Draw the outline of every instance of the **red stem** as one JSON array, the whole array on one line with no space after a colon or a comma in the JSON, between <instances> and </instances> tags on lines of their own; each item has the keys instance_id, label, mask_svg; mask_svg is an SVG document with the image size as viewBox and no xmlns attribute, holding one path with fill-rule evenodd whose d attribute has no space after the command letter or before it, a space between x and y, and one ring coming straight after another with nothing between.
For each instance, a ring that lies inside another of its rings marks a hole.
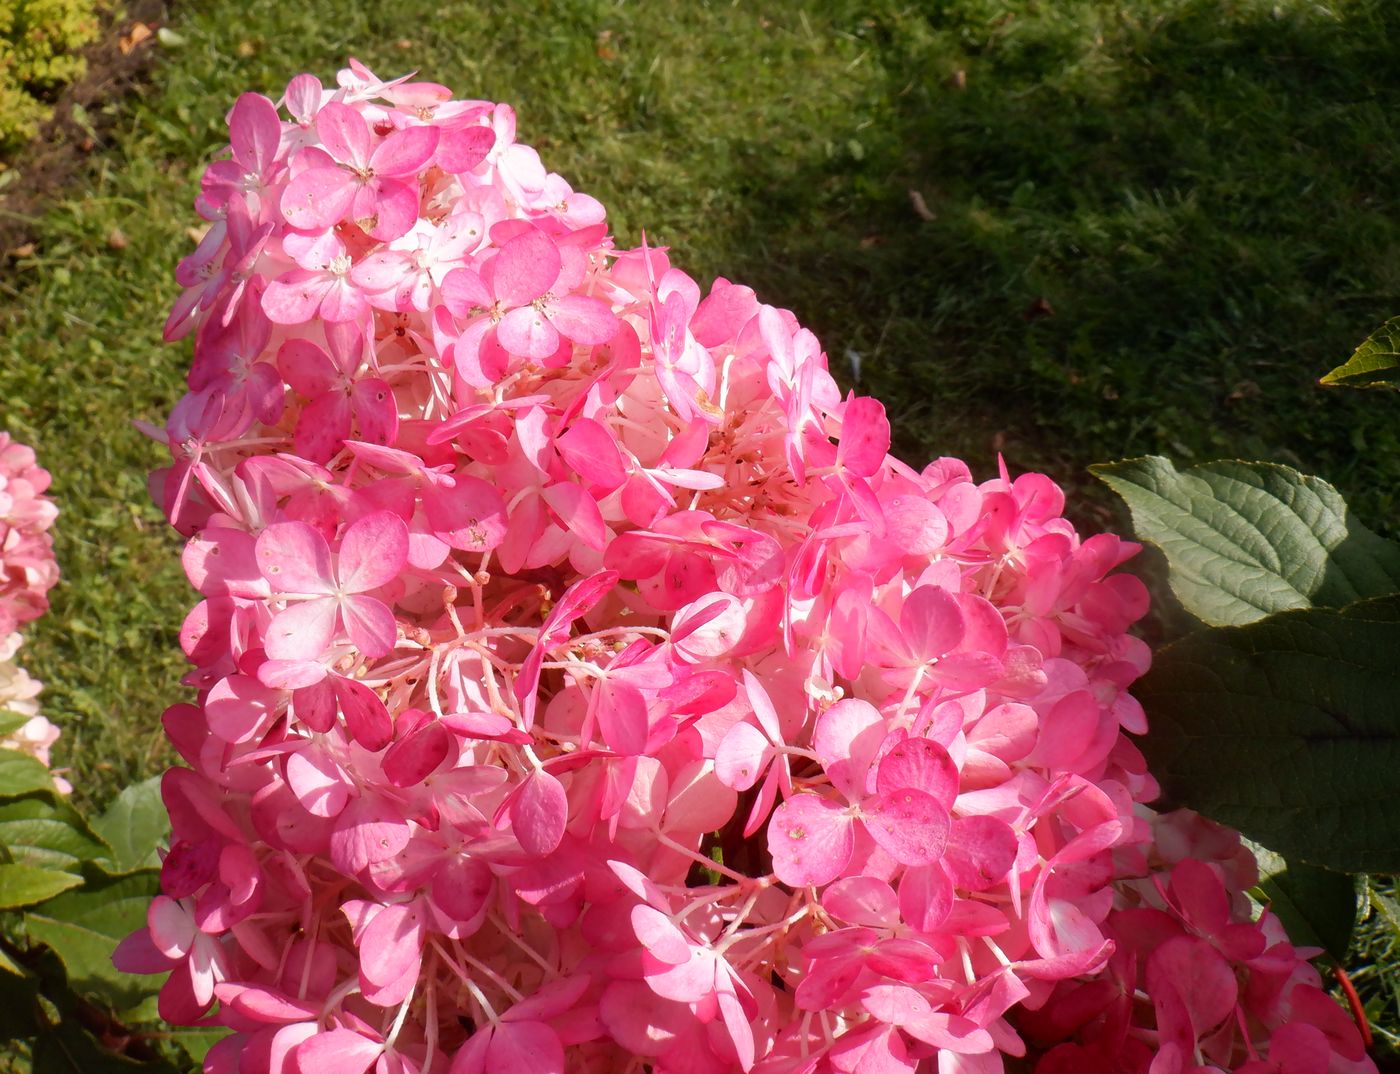
<instances>
[{"instance_id":1,"label":"red stem","mask_svg":"<svg viewBox=\"0 0 1400 1074\"><path fill-rule=\"evenodd\" d=\"M1365 1048L1370 1049L1373 1043L1373 1038L1362 1003L1349 977L1341 966L1337 965L1333 969L1334 976L1344 993L1353 1018L1360 1032Z\"/></svg>"}]
</instances>

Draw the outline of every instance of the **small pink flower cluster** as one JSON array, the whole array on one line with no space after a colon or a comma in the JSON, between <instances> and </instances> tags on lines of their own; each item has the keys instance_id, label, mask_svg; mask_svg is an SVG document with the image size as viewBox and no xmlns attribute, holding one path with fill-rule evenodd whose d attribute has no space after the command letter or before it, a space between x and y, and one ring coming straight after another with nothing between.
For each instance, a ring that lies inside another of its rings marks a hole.
<instances>
[{"instance_id":1,"label":"small pink flower cluster","mask_svg":"<svg viewBox=\"0 0 1400 1074\"><path fill-rule=\"evenodd\" d=\"M1114 571L1137 547L1105 534L1083 540L1061 516L1063 493L1039 474L977 482L951 458L915 471L889 456L890 430L879 402L839 393L815 336L746 288L719 278L707 294L657 248L615 250L599 202L575 191L516 138L513 112L424 82L383 81L353 62L332 90L301 74L278 103L246 93L229 113L231 156L209 166L197 207L213 226L177 274L184 287L166 335L195 334L189 389L160 433L175 457L152 487L187 544L184 567L203 597L181 632L199 700L168 709L164 727L188 765L164 777L174 835L147 925L120 948L123 968L172 972L160 998L167 1019L229 1026L205 1067L216 1074L521 1074L760 1071L764 1074L989 1074L1028 1049L1015 1021L1088 975L1123 975L1118 906L1144 886L1117 862L1147 855L1152 828L1138 806L1158 792L1127 732L1146 728L1128 688L1150 659L1128 628L1148 607L1142 584ZM1182 1003L1134 1039L1199 1041L1234 1013ZM1215 916L1172 924L1190 942L1179 963L1217 965L1195 939ZM1268 1056L1267 1023L1247 1023L1238 1039ZM1064 1038L1089 1031L1063 1014Z\"/></svg>"},{"instance_id":2,"label":"small pink flower cluster","mask_svg":"<svg viewBox=\"0 0 1400 1074\"><path fill-rule=\"evenodd\" d=\"M1318 972L1307 959L1321 951L1293 948L1276 917L1266 910L1257 920L1245 891L1258 881L1257 864L1237 834L1187 811L1151 817L1153 842L1121 848L1114 856L1114 902L1103 924L1116 949L1107 966L1094 978L1060 982L1047 1002L1019 1022L1028 1039L1050 1048L1037 1067L1037 1074L1117 1074L1121 1071L1148 1071L1152 1074L1210 1074L1224 1069L1242 1074L1296 1074L1374 1070L1352 1018L1322 989Z\"/></svg>"},{"instance_id":3,"label":"small pink flower cluster","mask_svg":"<svg viewBox=\"0 0 1400 1074\"><path fill-rule=\"evenodd\" d=\"M47 594L59 577L49 529L57 515L57 509L45 493L51 480L48 472L36 465L35 454L31 448L15 441L8 433L0 432L0 643L22 626L42 615L48 608Z\"/></svg>"},{"instance_id":4,"label":"small pink flower cluster","mask_svg":"<svg viewBox=\"0 0 1400 1074\"><path fill-rule=\"evenodd\" d=\"M27 718L25 723L7 735L0 735L0 747L28 754L47 766L51 764L50 751L61 732L39 712L38 697L43 685L29 676L16 656L24 640L18 628L34 620L48 609L47 593L57 581L58 571L48 530L58 514L54 503L44 494L50 484L50 474L37 466L33 450L0 431L0 711ZM62 777L55 777L55 785L65 794L72 788Z\"/></svg>"}]
</instances>

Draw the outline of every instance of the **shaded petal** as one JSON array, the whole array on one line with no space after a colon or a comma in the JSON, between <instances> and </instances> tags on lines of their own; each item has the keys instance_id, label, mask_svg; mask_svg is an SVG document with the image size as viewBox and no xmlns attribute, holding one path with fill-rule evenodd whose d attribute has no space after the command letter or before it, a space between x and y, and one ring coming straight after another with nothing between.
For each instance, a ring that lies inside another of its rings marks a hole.
<instances>
[{"instance_id":1,"label":"shaded petal","mask_svg":"<svg viewBox=\"0 0 1400 1074\"><path fill-rule=\"evenodd\" d=\"M927 662L948 653L962 638L964 631L963 615L956 599L942 587L926 585L917 588L906 597L900 616L900 628L904 642L912 656L921 662Z\"/></svg>"},{"instance_id":2,"label":"shaded petal","mask_svg":"<svg viewBox=\"0 0 1400 1074\"><path fill-rule=\"evenodd\" d=\"M294 1064L299 1074L363 1074L383 1052L384 1045L349 1029L335 1029L327 1032L318 1032L295 1048Z\"/></svg>"}]
</instances>

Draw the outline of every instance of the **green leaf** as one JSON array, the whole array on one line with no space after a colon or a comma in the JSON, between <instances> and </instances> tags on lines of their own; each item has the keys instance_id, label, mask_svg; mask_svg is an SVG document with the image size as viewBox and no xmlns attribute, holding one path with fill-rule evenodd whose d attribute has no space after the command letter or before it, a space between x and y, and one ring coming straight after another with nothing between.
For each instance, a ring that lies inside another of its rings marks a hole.
<instances>
[{"instance_id":1,"label":"green leaf","mask_svg":"<svg viewBox=\"0 0 1400 1074\"><path fill-rule=\"evenodd\" d=\"M225 1027L195 1028L175 1027L169 1033L168 1039L179 1045L183 1049L194 1064L201 1065L209 1050L218 1042L228 1036L231 1031Z\"/></svg>"},{"instance_id":2,"label":"green leaf","mask_svg":"<svg viewBox=\"0 0 1400 1074\"><path fill-rule=\"evenodd\" d=\"M1258 863L1260 872L1259 885L1250 892L1259 902L1267 904L1284 925L1292 944L1322 948L1340 964L1346 959L1357 912L1357 879L1352 876L1299 863L1291 863L1269 849L1246 840Z\"/></svg>"},{"instance_id":3,"label":"green leaf","mask_svg":"<svg viewBox=\"0 0 1400 1074\"><path fill-rule=\"evenodd\" d=\"M159 889L158 875L146 870L114 879L91 882L81 890L69 892L26 914L25 927L31 939L49 945L64 963L74 991L100 995L104 1002L118 1008L131 1006L159 988L163 978L122 973L113 968L110 958L118 943L145 923L148 905Z\"/></svg>"},{"instance_id":4,"label":"green leaf","mask_svg":"<svg viewBox=\"0 0 1400 1074\"><path fill-rule=\"evenodd\" d=\"M21 969L17 974L0 974L0 1042L6 1042L32 1037L41 1026L39 1019L38 998L41 981L37 975ZM4 1050L0 1047L0 1056L4 1056Z\"/></svg>"},{"instance_id":5,"label":"green leaf","mask_svg":"<svg viewBox=\"0 0 1400 1074\"><path fill-rule=\"evenodd\" d=\"M1390 319L1362 343L1347 362L1331 371L1321 378L1321 384L1362 388L1375 387L1397 388L1396 381L1400 381L1400 317Z\"/></svg>"},{"instance_id":6,"label":"green leaf","mask_svg":"<svg viewBox=\"0 0 1400 1074\"><path fill-rule=\"evenodd\" d=\"M0 864L0 909L11 909L40 903L83 883L82 877L66 871L50 869L26 864Z\"/></svg>"},{"instance_id":7,"label":"green leaf","mask_svg":"<svg viewBox=\"0 0 1400 1074\"><path fill-rule=\"evenodd\" d=\"M25 725L30 718L21 714L6 710L0 710L0 737L8 736Z\"/></svg>"},{"instance_id":8,"label":"green leaf","mask_svg":"<svg viewBox=\"0 0 1400 1074\"><path fill-rule=\"evenodd\" d=\"M32 1068L33 1074L148 1074L170 1070L164 1064L154 1065L138 1062L104 1048L83 1028L66 1019L55 1031L42 1034L36 1040L33 1055Z\"/></svg>"},{"instance_id":9,"label":"green leaf","mask_svg":"<svg viewBox=\"0 0 1400 1074\"><path fill-rule=\"evenodd\" d=\"M1400 685L1400 597L1360 602L1342 611L1311 609L1286 612L1246 626L1203 629L1159 651L1150 672L1133 688L1148 714L1151 731L1137 742L1170 803L1187 805L1276 850L1289 860L1346 872L1400 872Z\"/></svg>"},{"instance_id":10,"label":"green leaf","mask_svg":"<svg viewBox=\"0 0 1400 1074\"><path fill-rule=\"evenodd\" d=\"M104 856L108 851L105 845L90 833L80 815L66 802L34 796L0 803L0 845L5 845L15 862L47 868L78 872L82 863Z\"/></svg>"},{"instance_id":11,"label":"green leaf","mask_svg":"<svg viewBox=\"0 0 1400 1074\"><path fill-rule=\"evenodd\" d=\"M160 794L161 777L157 776L127 788L116 798L102 816L93 821L93 829L105 839L112 849L110 860L117 872L128 872L136 869L159 866L160 861L156 851L167 839L171 825Z\"/></svg>"},{"instance_id":12,"label":"green leaf","mask_svg":"<svg viewBox=\"0 0 1400 1074\"><path fill-rule=\"evenodd\" d=\"M27 754L8 749L0 749L0 798L16 797L41 791L51 793L56 793L50 773L42 763Z\"/></svg>"},{"instance_id":13,"label":"green leaf","mask_svg":"<svg viewBox=\"0 0 1400 1074\"><path fill-rule=\"evenodd\" d=\"M0 973L23 977L30 976L29 971L13 959L1 944L0 947Z\"/></svg>"},{"instance_id":14,"label":"green leaf","mask_svg":"<svg viewBox=\"0 0 1400 1074\"><path fill-rule=\"evenodd\" d=\"M1276 612L1313 606L1341 607L1358 600L1400 592L1400 545L1380 537L1351 517L1342 496L1328 483L1279 465L1230 461L1207 463L1179 473L1168 459L1152 456L1091 467L1091 471L1128 502L1137 536L1158 546L1168 559L1171 589L1188 611L1209 625L1244 625Z\"/></svg>"}]
</instances>

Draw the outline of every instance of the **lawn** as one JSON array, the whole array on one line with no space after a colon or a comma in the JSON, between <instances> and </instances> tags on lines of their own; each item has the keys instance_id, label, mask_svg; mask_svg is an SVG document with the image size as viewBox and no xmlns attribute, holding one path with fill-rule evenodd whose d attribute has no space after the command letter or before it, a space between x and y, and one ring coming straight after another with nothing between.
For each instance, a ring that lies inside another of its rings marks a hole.
<instances>
[{"instance_id":1,"label":"lawn","mask_svg":"<svg viewBox=\"0 0 1400 1074\"><path fill-rule=\"evenodd\" d=\"M160 343L177 258L189 249L197 175L223 141L223 113L243 89L278 96L289 75L307 69L327 80L353 54L384 75L415 69L463 94L509 101L548 165L606 202L621 243L658 242L704 283L722 273L795 312L818 333L842 379L884 399L896 424L896 451L912 463L954 453L989 475L1001 450L1013 469L1044 468L1079 494L1077 518L1100 528L1117 518L1084 469L1091 462L1154 452L1185 462L1225 456L1279 460L1330 478L1377 530L1399 531L1400 433L1389 398L1320 389L1315 380L1400 306L1400 69L1394 62L1400 6L1388 0L1020 0L726 4L525 3L200 1L176 6L146 93L112 101L86 173L32 225L33 247L9 252L0 301L0 420L54 470L63 584L27 648L81 798L97 802L166 761L158 715L184 693L176 634L192 597L178 566L179 543L146 499L144 474L162 457L129 423L161 419L179 394L189 346Z\"/></svg>"}]
</instances>

